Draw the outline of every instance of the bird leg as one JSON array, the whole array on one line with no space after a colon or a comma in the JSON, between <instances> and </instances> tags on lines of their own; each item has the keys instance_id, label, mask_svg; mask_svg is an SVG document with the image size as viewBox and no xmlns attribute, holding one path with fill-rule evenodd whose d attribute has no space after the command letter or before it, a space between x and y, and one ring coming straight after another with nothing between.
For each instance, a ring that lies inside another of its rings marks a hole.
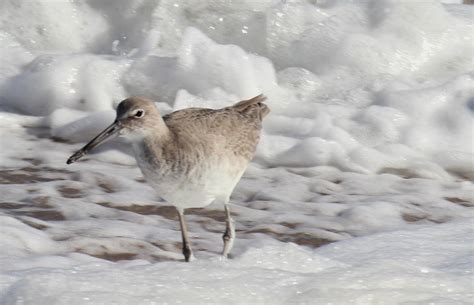
<instances>
[{"instance_id":1,"label":"bird leg","mask_svg":"<svg viewBox=\"0 0 474 305\"><path fill-rule=\"evenodd\" d=\"M222 254L225 257L227 257L233 246L235 235L235 229L232 218L231 219L230 209L228 206L228 204L224 204L226 217L226 229L223 236L224 246Z\"/></svg>"},{"instance_id":2,"label":"bird leg","mask_svg":"<svg viewBox=\"0 0 474 305\"><path fill-rule=\"evenodd\" d=\"M182 252L185 258L185 262L189 262L192 257L192 251L189 240L186 223L185 224L184 211L179 209L178 208L178 213L180 224L181 231L182 235Z\"/></svg>"}]
</instances>

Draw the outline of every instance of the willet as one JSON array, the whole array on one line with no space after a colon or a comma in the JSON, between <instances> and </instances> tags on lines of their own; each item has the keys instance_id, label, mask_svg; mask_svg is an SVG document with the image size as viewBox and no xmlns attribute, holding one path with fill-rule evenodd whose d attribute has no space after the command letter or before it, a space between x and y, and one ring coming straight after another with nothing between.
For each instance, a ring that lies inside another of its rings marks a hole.
<instances>
[{"instance_id":1,"label":"willet","mask_svg":"<svg viewBox=\"0 0 474 305\"><path fill-rule=\"evenodd\" d=\"M118 105L116 119L113 123L67 160L67 164L71 164L86 154L92 149L110 137L117 134L128 138L132 145L138 165L147 181L165 201L176 207L179 218L183 244L182 249L186 261L193 257L184 216L185 208L205 207L213 202L223 203L226 219L226 227L223 237L224 245L222 255L227 257L233 245L235 234L235 229L228 205L231 193L243 174L254 154L259 140L263 117L271 110L262 102L267 98L261 94L248 100L241 101L232 106L219 109L189 108L173 112L162 117L152 101L139 97L126 98Z\"/></svg>"}]
</instances>

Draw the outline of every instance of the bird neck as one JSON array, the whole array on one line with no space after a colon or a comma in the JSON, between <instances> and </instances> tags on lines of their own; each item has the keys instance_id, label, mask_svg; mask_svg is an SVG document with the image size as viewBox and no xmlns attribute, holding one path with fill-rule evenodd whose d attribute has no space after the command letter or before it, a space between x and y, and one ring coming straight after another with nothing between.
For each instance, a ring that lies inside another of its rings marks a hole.
<instances>
[{"instance_id":1,"label":"bird neck","mask_svg":"<svg viewBox=\"0 0 474 305\"><path fill-rule=\"evenodd\" d=\"M176 143L175 143L172 131L163 123L164 126L159 127L151 129L150 132L145 135L140 139L134 142L133 143L133 149L137 160L139 164L157 164L162 163L164 158L163 156L167 154L171 147L175 147Z\"/></svg>"},{"instance_id":2,"label":"bird neck","mask_svg":"<svg viewBox=\"0 0 474 305\"><path fill-rule=\"evenodd\" d=\"M154 120L153 125L150 129L149 127L149 131L146 135L145 138L147 141L158 142L162 143L168 141L172 136L172 134L170 130L164 121L160 116L158 119Z\"/></svg>"},{"instance_id":3,"label":"bird neck","mask_svg":"<svg viewBox=\"0 0 474 305\"><path fill-rule=\"evenodd\" d=\"M151 149L160 149L172 140L173 134L164 121L160 118L153 121L153 125L146 128L146 132L143 133L141 137L137 139L135 146L139 147L143 150L143 147L148 147Z\"/></svg>"}]
</instances>

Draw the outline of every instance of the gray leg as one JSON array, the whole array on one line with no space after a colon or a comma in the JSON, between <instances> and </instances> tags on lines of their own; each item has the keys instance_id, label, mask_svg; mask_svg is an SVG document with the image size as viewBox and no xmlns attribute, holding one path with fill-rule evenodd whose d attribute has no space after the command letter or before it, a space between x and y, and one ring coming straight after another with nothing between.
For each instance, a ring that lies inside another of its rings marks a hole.
<instances>
[{"instance_id":1,"label":"gray leg","mask_svg":"<svg viewBox=\"0 0 474 305\"><path fill-rule=\"evenodd\" d=\"M227 257L233 246L234 241L235 237L235 229L232 218L231 219L230 209L228 206L228 204L224 204L226 217L226 228L225 232L223 236L224 246L222 256Z\"/></svg>"},{"instance_id":2,"label":"gray leg","mask_svg":"<svg viewBox=\"0 0 474 305\"><path fill-rule=\"evenodd\" d=\"M185 258L185 262L189 262L192 257L192 251L189 240L186 223L185 222L184 213L182 210L178 210L178 214L179 218L181 231L182 235L182 252Z\"/></svg>"}]
</instances>

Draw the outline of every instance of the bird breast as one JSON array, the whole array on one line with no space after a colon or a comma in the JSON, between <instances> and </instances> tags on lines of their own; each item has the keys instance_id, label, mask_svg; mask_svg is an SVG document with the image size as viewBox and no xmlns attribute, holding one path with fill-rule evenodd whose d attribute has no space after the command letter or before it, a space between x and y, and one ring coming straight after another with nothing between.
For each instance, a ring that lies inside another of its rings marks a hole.
<instances>
[{"instance_id":1,"label":"bird breast","mask_svg":"<svg viewBox=\"0 0 474 305\"><path fill-rule=\"evenodd\" d=\"M192 149L181 149L177 146L173 147L172 142L166 147L143 142L134 145L135 156L139 167L147 181L163 199L181 209L206 206L216 200L227 202L233 189L240 179L248 163L247 159L234 154L213 154L198 146L192 146Z\"/></svg>"}]
</instances>

